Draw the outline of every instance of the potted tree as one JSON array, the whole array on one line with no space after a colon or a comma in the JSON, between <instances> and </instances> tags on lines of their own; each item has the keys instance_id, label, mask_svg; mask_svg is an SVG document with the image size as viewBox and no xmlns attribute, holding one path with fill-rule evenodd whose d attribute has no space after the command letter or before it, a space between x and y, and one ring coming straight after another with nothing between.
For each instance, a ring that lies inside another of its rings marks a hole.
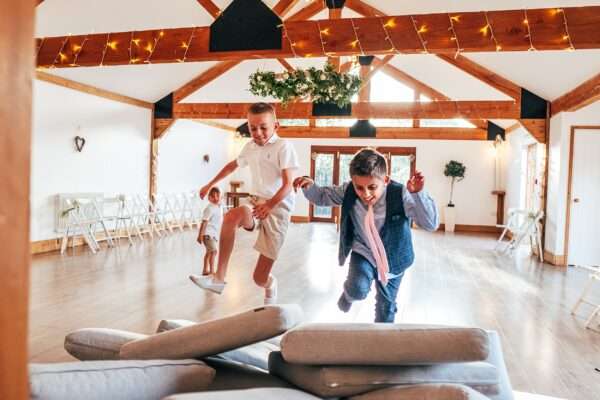
<instances>
[{"instance_id":1,"label":"potted tree","mask_svg":"<svg viewBox=\"0 0 600 400\"><path fill-rule=\"evenodd\" d=\"M455 226L455 206L452 200L453 196L454 187L455 183L460 181L465 178L466 166L460 162L454 160L450 160L445 166L444 175L451 178L451 186L450 197L449 202L445 208L444 216L445 232L454 232Z\"/></svg>"}]
</instances>

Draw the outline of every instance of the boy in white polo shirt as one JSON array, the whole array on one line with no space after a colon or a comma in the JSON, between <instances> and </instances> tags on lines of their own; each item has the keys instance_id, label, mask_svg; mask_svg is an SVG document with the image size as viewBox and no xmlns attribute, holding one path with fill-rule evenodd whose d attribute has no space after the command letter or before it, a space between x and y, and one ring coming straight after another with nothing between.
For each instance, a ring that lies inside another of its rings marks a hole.
<instances>
[{"instance_id":1,"label":"boy in white polo shirt","mask_svg":"<svg viewBox=\"0 0 600 400\"><path fill-rule=\"evenodd\" d=\"M213 274L215 271L214 265L218 249L218 240L223 219L223 211L220 204L221 192L218 187L212 187L208 194L209 203L205 208L203 212L202 221L197 240L198 243L205 246L206 250L204 258L202 276ZM200 276L192 274L189 277L196 285Z\"/></svg>"},{"instance_id":2,"label":"boy in white polo shirt","mask_svg":"<svg viewBox=\"0 0 600 400\"><path fill-rule=\"evenodd\" d=\"M232 173L239 167L249 166L252 179L251 203L230 210L224 217L219 243L219 256L216 274L200 278L197 284L203 288L220 294L225 286L225 280L229 259L234 245L236 229L240 227L250 231L259 229L258 237L254 247L260 253L253 275L255 283L265 289L265 304L275 303L277 294L277 281L270 273L285 238L294 204L294 197L292 186L295 171L298 167L297 155L291 143L278 137L276 131L279 126L276 117L274 107L266 103L255 103L248 110L248 125L252 138L244 147L236 160L230 162L206 185L200 191L200 197L204 198L211 187Z\"/></svg>"}]
</instances>

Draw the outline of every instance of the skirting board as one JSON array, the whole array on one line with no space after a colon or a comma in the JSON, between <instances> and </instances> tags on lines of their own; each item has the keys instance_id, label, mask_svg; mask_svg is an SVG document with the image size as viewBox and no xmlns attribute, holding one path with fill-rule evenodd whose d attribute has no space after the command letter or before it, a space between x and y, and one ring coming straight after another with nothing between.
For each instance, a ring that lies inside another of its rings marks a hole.
<instances>
[{"instance_id":1,"label":"skirting board","mask_svg":"<svg viewBox=\"0 0 600 400\"><path fill-rule=\"evenodd\" d=\"M544 250L543 254L545 262L556 266L566 266L567 264L565 255L556 255L552 253L547 250Z\"/></svg>"},{"instance_id":2,"label":"skirting board","mask_svg":"<svg viewBox=\"0 0 600 400\"><path fill-rule=\"evenodd\" d=\"M307 216L292 216L291 218L291 222L294 223L308 223L310 222L310 218Z\"/></svg>"},{"instance_id":3,"label":"skirting board","mask_svg":"<svg viewBox=\"0 0 600 400\"><path fill-rule=\"evenodd\" d=\"M483 233L501 234L503 228L499 228L495 226L479 225L469 225L455 224L455 232L464 232ZM445 230L444 224L440 224L438 230Z\"/></svg>"}]
</instances>

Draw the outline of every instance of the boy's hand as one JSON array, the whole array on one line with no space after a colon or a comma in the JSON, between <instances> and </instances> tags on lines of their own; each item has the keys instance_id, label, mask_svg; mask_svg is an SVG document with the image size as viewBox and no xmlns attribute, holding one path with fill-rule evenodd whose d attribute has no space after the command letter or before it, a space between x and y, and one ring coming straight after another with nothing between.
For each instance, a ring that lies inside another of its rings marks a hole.
<instances>
[{"instance_id":1,"label":"boy's hand","mask_svg":"<svg viewBox=\"0 0 600 400\"><path fill-rule=\"evenodd\" d=\"M206 185L202 187L199 192L199 195L201 199L204 199L208 193L211 187L210 185Z\"/></svg>"},{"instance_id":2,"label":"boy's hand","mask_svg":"<svg viewBox=\"0 0 600 400\"><path fill-rule=\"evenodd\" d=\"M312 178L306 176L302 176L295 179L294 178L293 185L294 191L297 192L298 188L302 188L303 189L308 187L314 184L314 182Z\"/></svg>"},{"instance_id":3,"label":"boy's hand","mask_svg":"<svg viewBox=\"0 0 600 400\"><path fill-rule=\"evenodd\" d=\"M253 210L253 216L261 220L265 219L269 214L272 208L268 203L262 203L264 204L259 204L254 207Z\"/></svg>"},{"instance_id":4,"label":"boy's hand","mask_svg":"<svg viewBox=\"0 0 600 400\"><path fill-rule=\"evenodd\" d=\"M417 193L421 191L424 187L424 185L425 181L423 176L420 171L416 171L414 175L409 179L406 186L407 186L407 190L411 193Z\"/></svg>"}]
</instances>

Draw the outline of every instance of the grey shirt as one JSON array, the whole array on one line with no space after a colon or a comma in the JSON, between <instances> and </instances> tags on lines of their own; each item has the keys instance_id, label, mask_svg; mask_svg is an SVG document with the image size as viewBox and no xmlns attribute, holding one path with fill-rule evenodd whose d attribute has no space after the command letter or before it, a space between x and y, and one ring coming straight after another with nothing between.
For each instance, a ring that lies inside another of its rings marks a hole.
<instances>
[{"instance_id":1,"label":"grey shirt","mask_svg":"<svg viewBox=\"0 0 600 400\"><path fill-rule=\"evenodd\" d=\"M423 190L416 193L410 193L403 184L402 193L402 198L405 214L423 229L430 231L436 230L439 224L439 216L434 200ZM363 256L374 266L376 265L365 233L364 220L368 207L359 199L354 205L350 216L355 228L355 233L352 250ZM314 184L303 190L304 195L310 202L320 206L340 206L343 202L345 192L350 182L338 186L330 186L320 187ZM383 194L373 206L375 225L380 232L386 217L386 188Z\"/></svg>"}]
</instances>

